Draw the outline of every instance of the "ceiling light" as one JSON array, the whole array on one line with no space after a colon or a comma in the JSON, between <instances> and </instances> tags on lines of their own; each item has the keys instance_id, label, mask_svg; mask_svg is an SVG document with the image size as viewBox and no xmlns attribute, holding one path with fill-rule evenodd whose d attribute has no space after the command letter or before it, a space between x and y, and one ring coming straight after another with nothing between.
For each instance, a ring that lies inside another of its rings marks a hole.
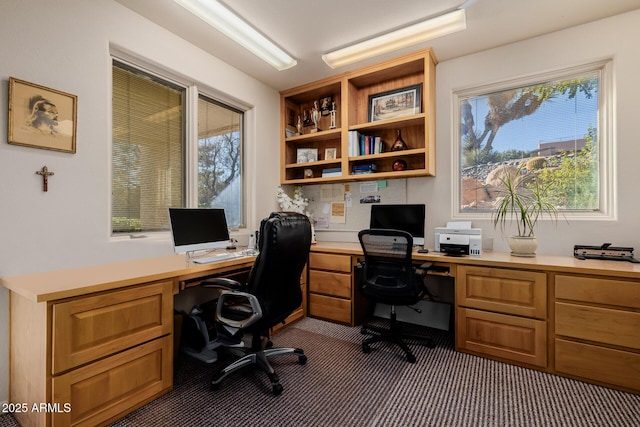
<instances>
[{"instance_id":1,"label":"ceiling light","mask_svg":"<svg viewBox=\"0 0 640 427\"><path fill-rule=\"evenodd\" d=\"M466 29L466 19L464 9L460 9L441 15L397 30L323 55L322 59L332 68L337 68L417 44L459 31Z\"/></svg>"},{"instance_id":2,"label":"ceiling light","mask_svg":"<svg viewBox=\"0 0 640 427\"><path fill-rule=\"evenodd\" d=\"M279 70L284 70L292 67L296 65L297 61L273 43L242 19L222 4L216 0L173 0L177 3L242 46L274 67Z\"/></svg>"}]
</instances>

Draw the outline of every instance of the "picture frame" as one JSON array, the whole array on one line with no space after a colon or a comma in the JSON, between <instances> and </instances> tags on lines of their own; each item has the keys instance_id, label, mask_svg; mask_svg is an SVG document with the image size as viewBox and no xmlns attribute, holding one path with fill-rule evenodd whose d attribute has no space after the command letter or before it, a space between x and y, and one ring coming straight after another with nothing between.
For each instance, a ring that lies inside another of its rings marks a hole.
<instances>
[{"instance_id":1,"label":"picture frame","mask_svg":"<svg viewBox=\"0 0 640 427\"><path fill-rule=\"evenodd\" d=\"M77 96L57 90L15 78L9 77L9 92L8 143L10 144L70 153L76 153L77 105Z\"/></svg>"},{"instance_id":2,"label":"picture frame","mask_svg":"<svg viewBox=\"0 0 640 427\"><path fill-rule=\"evenodd\" d=\"M324 159L327 160L335 160L337 157L337 148L326 148L325 150Z\"/></svg>"},{"instance_id":3,"label":"picture frame","mask_svg":"<svg viewBox=\"0 0 640 427\"><path fill-rule=\"evenodd\" d=\"M297 151L296 163L305 163L314 162L318 160L318 148L298 148Z\"/></svg>"},{"instance_id":4,"label":"picture frame","mask_svg":"<svg viewBox=\"0 0 640 427\"><path fill-rule=\"evenodd\" d=\"M421 112L421 85L419 84L402 88L369 95L368 110L368 118L370 122L407 116L417 114Z\"/></svg>"},{"instance_id":5,"label":"picture frame","mask_svg":"<svg viewBox=\"0 0 640 427\"><path fill-rule=\"evenodd\" d=\"M333 98L332 96L326 96L328 97L323 97L319 99L319 103L318 103L320 110L322 116L326 116L329 115L331 110L332 110Z\"/></svg>"}]
</instances>

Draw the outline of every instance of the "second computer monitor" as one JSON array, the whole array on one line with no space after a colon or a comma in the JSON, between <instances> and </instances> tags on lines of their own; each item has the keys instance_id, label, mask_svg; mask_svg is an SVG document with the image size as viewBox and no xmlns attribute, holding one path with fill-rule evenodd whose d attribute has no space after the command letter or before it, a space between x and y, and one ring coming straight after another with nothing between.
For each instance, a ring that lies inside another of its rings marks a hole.
<instances>
[{"instance_id":1,"label":"second computer monitor","mask_svg":"<svg viewBox=\"0 0 640 427\"><path fill-rule=\"evenodd\" d=\"M415 245L419 245L424 246L425 213L426 211L425 204L373 204L371 207L370 228L393 229L403 230L411 234Z\"/></svg>"}]
</instances>

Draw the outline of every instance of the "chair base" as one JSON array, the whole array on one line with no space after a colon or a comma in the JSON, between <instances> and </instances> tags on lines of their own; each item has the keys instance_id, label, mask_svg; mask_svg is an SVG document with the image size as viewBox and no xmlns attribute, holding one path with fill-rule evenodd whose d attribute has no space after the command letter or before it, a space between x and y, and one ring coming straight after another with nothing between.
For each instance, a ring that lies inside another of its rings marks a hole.
<instances>
[{"instance_id":1,"label":"chair base","mask_svg":"<svg viewBox=\"0 0 640 427\"><path fill-rule=\"evenodd\" d=\"M239 357L216 373L211 383L212 389L217 390L224 379L229 375L241 369L249 366L253 366L261 370L267 374L271 383L273 394L278 395L284 390L279 381L279 378L269 362L269 358L277 356L292 354L298 355L298 363L302 365L306 364L307 358L302 349L296 348L274 348L262 349L257 351L249 348L226 348L225 353L235 355Z\"/></svg>"},{"instance_id":2,"label":"chair base","mask_svg":"<svg viewBox=\"0 0 640 427\"><path fill-rule=\"evenodd\" d=\"M408 362L412 363L416 363L416 358L407 344L403 340L403 339L420 341L429 348L434 348L435 344L432 338L427 336L402 332L402 325L396 319L396 315L395 310L392 310L389 328L384 328L367 324L363 325L361 331L362 334L370 334L374 335L362 341L362 349L364 353L368 353L372 350L370 344L381 342L389 342L398 346L404 351Z\"/></svg>"}]
</instances>

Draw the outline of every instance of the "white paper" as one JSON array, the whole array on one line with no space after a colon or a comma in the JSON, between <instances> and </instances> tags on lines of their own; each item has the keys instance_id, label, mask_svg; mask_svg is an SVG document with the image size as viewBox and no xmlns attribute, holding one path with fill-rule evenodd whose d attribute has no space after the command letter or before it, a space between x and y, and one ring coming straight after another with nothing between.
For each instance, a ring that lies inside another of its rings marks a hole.
<instances>
[{"instance_id":1,"label":"white paper","mask_svg":"<svg viewBox=\"0 0 640 427\"><path fill-rule=\"evenodd\" d=\"M471 226L472 222L470 221L449 221L451 222L447 222L447 228L452 229L469 229L473 228Z\"/></svg>"}]
</instances>

